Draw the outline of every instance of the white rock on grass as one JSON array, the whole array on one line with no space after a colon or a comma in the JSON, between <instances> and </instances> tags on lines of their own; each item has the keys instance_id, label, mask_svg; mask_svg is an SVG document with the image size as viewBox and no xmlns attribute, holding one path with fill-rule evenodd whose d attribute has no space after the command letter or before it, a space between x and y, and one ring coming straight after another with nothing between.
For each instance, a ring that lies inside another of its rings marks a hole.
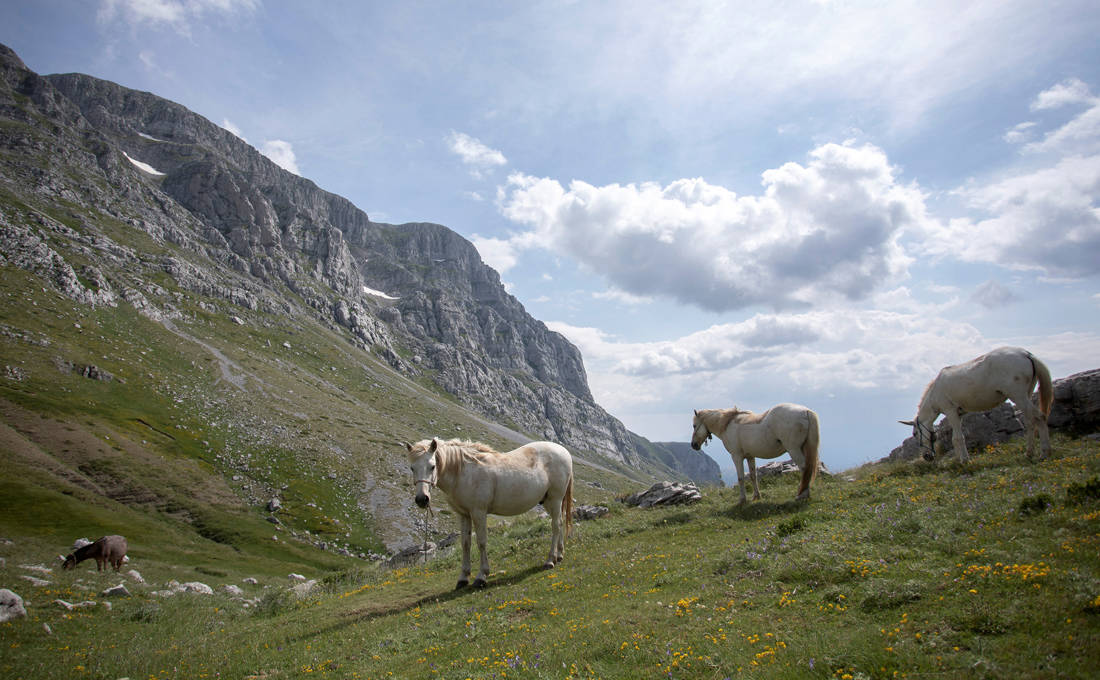
<instances>
[{"instance_id":1,"label":"white rock on grass","mask_svg":"<svg viewBox=\"0 0 1100 680\"><path fill-rule=\"evenodd\" d=\"M125 573L130 578L137 583L142 584L146 583L141 574L136 570L132 569Z\"/></svg>"},{"instance_id":2,"label":"white rock on grass","mask_svg":"<svg viewBox=\"0 0 1100 680\"><path fill-rule=\"evenodd\" d=\"M243 590L238 586L230 584L222 586L222 591L227 594L231 596L238 597L243 595Z\"/></svg>"},{"instance_id":3,"label":"white rock on grass","mask_svg":"<svg viewBox=\"0 0 1100 680\"><path fill-rule=\"evenodd\" d=\"M129 597L130 593L123 582L120 583L112 587L106 589L102 591L101 596L106 597Z\"/></svg>"},{"instance_id":4,"label":"white rock on grass","mask_svg":"<svg viewBox=\"0 0 1100 680\"><path fill-rule=\"evenodd\" d=\"M287 576L292 580L299 581L306 581L306 577L302 575L295 573L291 573Z\"/></svg>"},{"instance_id":5,"label":"white rock on grass","mask_svg":"<svg viewBox=\"0 0 1100 680\"><path fill-rule=\"evenodd\" d=\"M290 590L295 594L297 598L301 599L306 597L317 587L317 580L312 579L293 586Z\"/></svg>"},{"instance_id":6,"label":"white rock on grass","mask_svg":"<svg viewBox=\"0 0 1100 680\"><path fill-rule=\"evenodd\" d=\"M187 592L206 595L213 595L214 591L210 586L200 582L188 582L179 585L179 592Z\"/></svg>"},{"instance_id":7,"label":"white rock on grass","mask_svg":"<svg viewBox=\"0 0 1100 680\"><path fill-rule=\"evenodd\" d=\"M24 601L19 595L8 589L4 588L0 588L0 623L19 618L26 617L27 613L24 607Z\"/></svg>"}]
</instances>

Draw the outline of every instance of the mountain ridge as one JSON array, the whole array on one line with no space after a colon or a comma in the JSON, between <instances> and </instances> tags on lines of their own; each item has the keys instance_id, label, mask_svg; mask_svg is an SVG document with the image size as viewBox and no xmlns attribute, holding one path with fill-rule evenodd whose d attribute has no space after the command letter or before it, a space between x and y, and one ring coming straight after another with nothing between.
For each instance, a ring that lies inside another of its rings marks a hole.
<instances>
[{"instance_id":1,"label":"mountain ridge","mask_svg":"<svg viewBox=\"0 0 1100 680\"><path fill-rule=\"evenodd\" d=\"M176 103L81 74L40 76L28 70L11 50L0 46L0 263L11 286L2 321L13 338L42 337L49 347L23 343L8 356L11 396L25 403L28 389L62 409L73 378L50 375L51 366L99 364L96 372L119 377L101 389L139 400L164 397L142 392L158 374L136 370L151 352L179 352L170 380L193 386L171 398L168 409L193 400L204 427L234 427L257 438L228 437L240 450L214 462L246 488L251 505L279 492L278 475L255 463L269 444L299 467L325 466L346 513L357 485L359 501L390 547L408 540L419 522L402 510L381 520L401 501L402 469L381 443L433 435L483 438L504 447L521 435L560 441L591 465L639 484L650 478L684 476L679 468L637 449L635 435L593 401L580 353L571 343L528 314L468 241L441 224L377 224L350 202L280 168L237 137ZM121 339L139 316L148 320L146 343ZM89 327L117 328L98 337L100 355L90 355ZM41 312L44 305L74 322L66 328ZM347 424L326 429L305 423L329 417ZM365 457L368 467L353 473L341 467ZM239 420L236 426L218 411L228 407ZM72 301L72 308L59 308L54 293ZM141 414L126 418L154 423L157 417ZM258 431L273 427L274 438Z\"/></svg>"}]
</instances>

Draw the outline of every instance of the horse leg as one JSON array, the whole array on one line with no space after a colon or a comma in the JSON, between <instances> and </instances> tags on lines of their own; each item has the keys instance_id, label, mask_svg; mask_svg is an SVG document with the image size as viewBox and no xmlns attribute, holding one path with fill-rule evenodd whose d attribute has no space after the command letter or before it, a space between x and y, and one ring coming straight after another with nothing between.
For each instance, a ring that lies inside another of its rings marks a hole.
<instances>
[{"instance_id":1,"label":"horse leg","mask_svg":"<svg viewBox=\"0 0 1100 680\"><path fill-rule=\"evenodd\" d=\"M732 454L732 456L739 486L740 496L739 505L743 505L746 503L747 499L745 491L743 458L740 453Z\"/></svg>"},{"instance_id":2,"label":"horse leg","mask_svg":"<svg viewBox=\"0 0 1100 680\"><path fill-rule=\"evenodd\" d=\"M562 558L563 554L562 517L562 504L560 500L550 500L549 505L552 529L552 534L550 552L546 562L544 568L549 569L554 567Z\"/></svg>"},{"instance_id":3,"label":"horse leg","mask_svg":"<svg viewBox=\"0 0 1100 680\"><path fill-rule=\"evenodd\" d=\"M955 453L960 462L968 462L969 457L968 455L962 423L962 415L956 407L948 410L945 414L952 428L952 440Z\"/></svg>"},{"instance_id":4,"label":"horse leg","mask_svg":"<svg viewBox=\"0 0 1100 680\"><path fill-rule=\"evenodd\" d=\"M752 457L747 458L750 482L753 488L753 501L759 501L761 497L760 494L757 472L756 459Z\"/></svg>"},{"instance_id":5,"label":"horse leg","mask_svg":"<svg viewBox=\"0 0 1100 680\"><path fill-rule=\"evenodd\" d=\"M466 587L469 583L469 578L471 569L470 562L471 538L471 518L467 515L459 515L462 552L461 576L456 585L456 590Z\"/></svg>"},{"instance_id":6,"label":"horse leg","mask_svg":"<svg viewBox=\"0 0 1100 680\"><path fill-rule=\"evenodd\" d=\"M470 515L476 535L480 558L480 570L472 585L476 588L484 588L487 584L487 580L489 573L489 565L487 551L487 519L485 511L479 511Z\"/></svg>"},{"instance_id":7,"label":"horse leg","mask_svg":"<svg viewBox=\"0 0 1100 680\"><path fill-rule=\"evenodd\" d=\"M801 472L806 469L807 461L806 456L801 445L793 445L787 449L793 461ZM796 497L795 501L809 499L810 491L807 485L804 489L801 482Z\"/></svg>"},{"instance_id":8,"label":"horse leg","mask_svg":"<svg viewBox=\"0 0 1100 680\"><path fill-rule=\"evenodd\" d=\"M1038 438L1040 442L1040 459L1046 459L1050 454L1049 431L1046 420L1043 416L1041 410L1028 399L1022 399L1020 403L1016 405L1023 413L1026 424L1027 449L1026 454L1029 459L1033 459L1035 439Z\"/></svg>"},{"instance_id":9,"label":"horse leg","mask_svg":"<svg viewBox=\"0 0 1100 680\"><path fill-rule=\"evenodd\" d=\"M1050 457L1051 453L1051 448L1047 418L1040 409L1035 408L1035 417L1039 432L1040 446L1040 460L1045 459Z\"/></svg>"}]
</instances>

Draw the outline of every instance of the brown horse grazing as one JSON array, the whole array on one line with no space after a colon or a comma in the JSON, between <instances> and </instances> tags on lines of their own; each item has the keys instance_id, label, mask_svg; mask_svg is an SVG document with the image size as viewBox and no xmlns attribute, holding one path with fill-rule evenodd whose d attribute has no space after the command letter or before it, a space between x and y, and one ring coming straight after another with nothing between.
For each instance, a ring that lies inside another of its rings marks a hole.
<instances>
[{"instance_id":1,"label":"brown horse grazing","mask_svg":"<svg viewBox=\"0 0 1100 680\"><path fill-rule=\"evenodd\" d=\"M76 564L87 559L94 558L97 564L97 571L102 571L105 563L110 564L118 572L125 557L128 547L125 537L118 535L109 535L99 538L94 542L77 549L66 557L63 564L63 569L68 570L74 568Z\"/></svg>"}]
</instances>

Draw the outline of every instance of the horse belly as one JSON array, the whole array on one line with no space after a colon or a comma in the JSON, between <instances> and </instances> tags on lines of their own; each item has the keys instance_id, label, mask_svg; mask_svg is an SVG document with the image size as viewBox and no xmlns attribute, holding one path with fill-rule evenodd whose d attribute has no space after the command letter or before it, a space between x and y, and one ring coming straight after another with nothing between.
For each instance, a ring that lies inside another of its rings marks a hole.
<instances>
[{"instance_id":1,"label":"horse belly","mask_svg":"<svg viewBox=\"0 0 1100 680\"><path fill-rule=\"evenodd\" d=\"M542 501L546 494L545 490L502 489L498 487L497 491L487 511L495 515L510 516L521 514L529 510Z\"/></svg>"}]
</instances>

